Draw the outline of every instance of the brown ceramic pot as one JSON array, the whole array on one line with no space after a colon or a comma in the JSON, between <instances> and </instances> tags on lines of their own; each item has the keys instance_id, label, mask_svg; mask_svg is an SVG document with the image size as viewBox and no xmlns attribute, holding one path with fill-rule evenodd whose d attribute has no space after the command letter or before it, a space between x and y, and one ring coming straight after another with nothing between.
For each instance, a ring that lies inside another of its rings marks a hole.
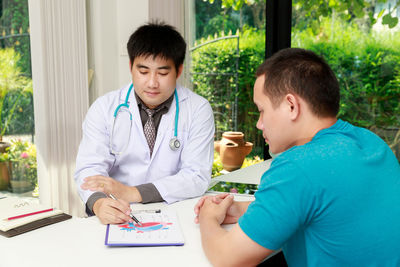
<instances>
[{"instance_id":1,"label":"brown ceramic pot","mask_svg":"<svg viewBox=\"0 0 400 267\"><path fill-rule=\"evenodd\" d=\"M9 162L0 162L0 190L7 190L9 186L10 180L10 176L9 171L11 167L11 163ZM2 153L6 152L6 148L10 146L10 143L4 142L0 142L0 153Z\"/></svg>"},{"instance_id":2,"label":"brown ceramic pot","mask_svg":"<svg viewBox=\"0 0 400 267\"><path fill-rule=\"evenodd\" d=\"M11 163L9 162L0 162L0 191L4 190L8 190L9 185L10 181L10 174L9 172L11 168Z\"/></svg>"},{"instance_id":3,"label":"brown ceramic pot","mask_svg":"<svg viewBox=\"0 0 400 267\"><path fill-rule=\"evenodd\" d=\"M219 153L224 170L228 171L232 171L240 169L246 156L251 152L253 144L249 142L244 142L244 134L241 132L224 132L220 141L215 141L214 146L215 150Z\"/></svg>"}]
</instances>

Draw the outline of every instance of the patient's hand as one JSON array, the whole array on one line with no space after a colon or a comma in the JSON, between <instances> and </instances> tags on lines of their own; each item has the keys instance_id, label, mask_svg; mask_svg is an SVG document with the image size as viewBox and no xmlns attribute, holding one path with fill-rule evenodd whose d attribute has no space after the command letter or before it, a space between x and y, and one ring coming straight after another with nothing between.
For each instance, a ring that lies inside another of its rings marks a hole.
<instances>
[{"instance_id":1,"label":"patient's hand","mask_svg":"<svg viewBox=\"0 0 400 267\"><path fill-rule=\"evenodd\" d=\"M243 203L239 202L233 201L232 205L228 208L223 224L229 224L236 223L241 215L244 213L242 213L241 204ZM215 196L203 196L197 203L194 208L194 211L196 215L195 220L194 220L197 225L199 223L199 219L198 217L201 209L206 199L211 199L211 201L217 204L221 203L223 199L224 199L231 194L227 193L223 193Z\"/></svg>"}]
</instances>

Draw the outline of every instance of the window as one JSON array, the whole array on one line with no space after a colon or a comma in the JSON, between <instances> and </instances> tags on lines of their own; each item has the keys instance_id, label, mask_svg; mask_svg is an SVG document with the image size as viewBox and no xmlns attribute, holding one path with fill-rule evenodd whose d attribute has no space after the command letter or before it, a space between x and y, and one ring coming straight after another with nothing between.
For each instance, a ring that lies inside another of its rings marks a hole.
<instances>
[{"instance_id":1,"label":"window","mask_svg":"<svg viewBox=\"0 0 400 267\"><path fill-rule=\"evenodd\" d=\"M341 88L341 99L339 117L357 126L368 128L380 136L391 148L399 160L400 158L400 47L400 35L397 12L400 2L396 1L383 1L379 4L375 1L333 1L334 5L310 5L305 1L293 1L292 28L292 47L300 47L312 50L318 54L323 55L336 74Z\"/></svg>"},{"instance_id":2,"label":"window","mask_svg":"<svg viewBox=\"0 0 400 267\"><path fill-rule=\"evenodd\" d=\"M0 150L0 195L34 196L38 197L37 176L36 149L34 143L34 123L33 100L30 48L29 19L28 10L28 1L2 0L0 4L0 117L0 141L3 141Z\"/></svg>"},{"instance_id":3,"label":"window","mask_svg":"<svg viewBox=\"0 0 400 267\"><path fill-rule=\"evenodd\" d=\"M217 176L224 173L223 169L230 171L241 167L245 167L262 161L265 143L261 133L255 126L258 119L258 113L253 101L253 88L256 68L262 63L265 57L265 1L257 1L239 6L221 0L211 1L195 0L195 30L191 39L196 41L189 46L191 66L190 70L192 86L194 91L209 100L214 112L215 126L215 141L219 142L224 132L242 132L244 136L244 144L249 149L242 153L247 154L252 143L251 151L244 160L243 166L240 162L225 163L223 167L220 156L216 151L212 176ZM249 193L249 189L238 188L230 184L226 188ZM233 138L237 138L239 134L234 134Z\"/></svg>"}]
</instances>

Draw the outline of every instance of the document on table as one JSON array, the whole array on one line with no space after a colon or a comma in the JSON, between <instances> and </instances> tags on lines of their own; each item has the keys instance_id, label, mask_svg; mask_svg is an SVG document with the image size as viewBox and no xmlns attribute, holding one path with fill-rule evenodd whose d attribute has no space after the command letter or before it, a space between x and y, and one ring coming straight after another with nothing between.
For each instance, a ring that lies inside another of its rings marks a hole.
<instances>
[{"instance_id":1,"label":"document on table","mask_svg":"<svg viewBox=\"0 0 400 267\"><path fill-rule=\"evenodd\" d=\"M37 221L41 219L64 213L61 210L53 209L51 207L37 203L31 202L20 198L14 197L8 197L0 199L0 231L7 231L32 222ZM20 217L22 218L8 220L14 217ZM47 212L42 212L47 210Z\"/></svg>"},{"instance_id":2,"label":"document on table","mask_svg":"<svg viewBox=\"0 0 400 267\"><path fill-rule=\"evenodd\" d=\"M105 245L112 246L179 246L184 245L184 240L176 213L173 211L164 210L159 213L144 212L134 213L135 217L141 222L142 226L140 226L134 222L114 225L108 225L107 228L105 241Z\"/></svg>"}]
</instances>

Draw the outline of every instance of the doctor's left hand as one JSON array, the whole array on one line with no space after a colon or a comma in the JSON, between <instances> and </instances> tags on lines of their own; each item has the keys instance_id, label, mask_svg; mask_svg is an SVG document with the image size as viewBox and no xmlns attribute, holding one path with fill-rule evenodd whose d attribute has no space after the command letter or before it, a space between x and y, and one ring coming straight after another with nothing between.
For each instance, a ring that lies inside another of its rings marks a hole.
<instances>
[{"instance_id":1,"label":"doctor's left hand","mask_svg":"<svg viewBox=\"0 0 400 267\"><path fill-rule=\"evenodd\" d=\"M96 176L91 176L84 178L84 182L81 186L82 189L87 190L102 192L108 195L111 193L118 199L122 199L128 202L141 202L142 198L139 192L136 187L127 186L121 183L110 177L103 176L99 175L94 175Z\"/></svg>"}]
</instances>

